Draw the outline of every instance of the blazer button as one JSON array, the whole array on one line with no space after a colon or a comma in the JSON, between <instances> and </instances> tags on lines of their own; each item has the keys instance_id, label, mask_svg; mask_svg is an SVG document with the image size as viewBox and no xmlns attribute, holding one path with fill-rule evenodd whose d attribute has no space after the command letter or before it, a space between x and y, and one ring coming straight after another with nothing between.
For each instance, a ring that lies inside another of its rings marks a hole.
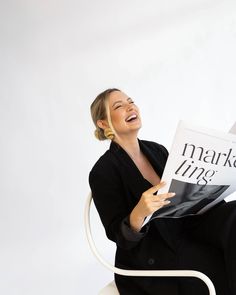
<instances>
[{"instance_id":1,"label":"blazer button","mask_svg":"<svg viewBox=\"0 0 236 295\"><path fill-rule=\"evenodd\" d=\"M155 259L151 258L148 259L148 264L151 265L153 265L155 263Z\"/></svg>"}]
</instances>

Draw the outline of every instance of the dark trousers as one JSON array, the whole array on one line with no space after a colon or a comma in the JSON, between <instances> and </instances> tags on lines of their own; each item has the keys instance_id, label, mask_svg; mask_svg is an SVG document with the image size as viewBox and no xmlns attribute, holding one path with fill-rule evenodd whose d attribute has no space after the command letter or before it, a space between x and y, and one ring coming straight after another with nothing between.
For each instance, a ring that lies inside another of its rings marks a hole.
<instances>
[{"instance_id":1,"label":"dark trousers","mask_svg":"<svg viewBox=\"0 0 236 295\"><path fill-rule=\"evenodd\" d=\"M203 266L202 271L211 278L215 286L217 295L236 295L236 200L228 203L223 202L214 208L196 218L186 218L184 222L184 233L178 247L183 255L188 255L190 245L189 240L202 243L209 246L209 251L218 251L219 253L217 261L206 261L206 264L213 265L211 272L208 267L205 268L209 269L205 271ZM186 284L186 280L181 286L181 294L189 293L191 288L194 288L194 284ZM193 265L197 257L189 257ZM181 268L186 268L188 265L181 265ZM186 238L189 239L187 243L183 242ZM217 270L216 268L220 266L223 269ZM204 292L198 294L205 294L206 293ZM184 245L188 245L186 249Z\"/></svg>"},{"instance_id":2,"label":"dark trousers","mask_svg":"<svg viewBox=\"0 0 236 295\"><path fill-rule=\"evenodd\" d=\"M169 266L161 269L192 270L200 271L209 277L212 281L216 290L216 295L236 295L236 201L227 203L222 202L202 215L198 215L181 218L166 218L153 220L153 226L164 223L171 239L172 247L167 246L166 255L165 257ZM137 278L131 277L117 276L117 281L121 295L209 295L208 289L204 282L196 278L168 278L162 278L156 277L152 278L138 277ZM156 256L158 260L159 253L157 251Z\"/></svg>"}]
</instances>

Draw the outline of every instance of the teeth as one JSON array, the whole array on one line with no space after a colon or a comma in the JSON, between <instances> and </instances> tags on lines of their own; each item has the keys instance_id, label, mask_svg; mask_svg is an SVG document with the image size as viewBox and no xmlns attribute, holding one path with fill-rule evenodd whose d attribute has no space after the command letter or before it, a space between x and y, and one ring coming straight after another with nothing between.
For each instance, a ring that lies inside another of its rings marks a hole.
<instances>
[{"instance_id":1,"label":"teeth","mask_svg":"<svg viewBox=\"0 0 236 295\"><path fill-rule=\"evenodd\" d=\"M130 116L125 120L127 121L131 121L129 120L134 119L138 117L134 114Z\"/></svg>"}]
</instances>

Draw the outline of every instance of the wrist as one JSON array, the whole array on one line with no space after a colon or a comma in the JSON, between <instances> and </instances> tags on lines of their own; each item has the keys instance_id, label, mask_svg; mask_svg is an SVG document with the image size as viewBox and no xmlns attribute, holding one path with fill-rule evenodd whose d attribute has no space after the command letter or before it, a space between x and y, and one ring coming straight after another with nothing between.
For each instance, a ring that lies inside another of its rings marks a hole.
<instances>
[{"instance_id":1,"label":"wrist","mask_svg":"<svg viewBox=\"0 0 236 295\"><path fill-rule=\"evenodd\" d=\"M136 213L135 210L133 210L130 215L129 218L130 227L135 231L138 232L141 230L143 222L144 222L145 217L143 217Z\"/></svg>"}]
</instances>

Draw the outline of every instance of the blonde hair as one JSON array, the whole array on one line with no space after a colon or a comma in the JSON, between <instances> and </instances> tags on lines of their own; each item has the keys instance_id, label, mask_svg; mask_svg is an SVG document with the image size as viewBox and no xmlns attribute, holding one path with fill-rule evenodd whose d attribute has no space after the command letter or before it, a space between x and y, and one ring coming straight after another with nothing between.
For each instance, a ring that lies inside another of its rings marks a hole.
<instances>
[{"instance_id":1,"label":"blonde hair","mask_svg":"<svg viewBox=\"0 0 236 295\"><path fill-rule=\"evenodd\" d=\"M96 125L95 135L98 140L105 140L109 138L109 139L113 140L116 133L114 129L112 124L111 119L108 101L109 96L112 92L116 91L120 91L119 89L115 88L109 88L98 95L93 102L90 107L91 114L95 127ZM107 119L110 128L110 132L106 131L106 135L104 134L104 130L97 125L97 121L100 120L104 120Z\"/></svg>"}]
</instances>

